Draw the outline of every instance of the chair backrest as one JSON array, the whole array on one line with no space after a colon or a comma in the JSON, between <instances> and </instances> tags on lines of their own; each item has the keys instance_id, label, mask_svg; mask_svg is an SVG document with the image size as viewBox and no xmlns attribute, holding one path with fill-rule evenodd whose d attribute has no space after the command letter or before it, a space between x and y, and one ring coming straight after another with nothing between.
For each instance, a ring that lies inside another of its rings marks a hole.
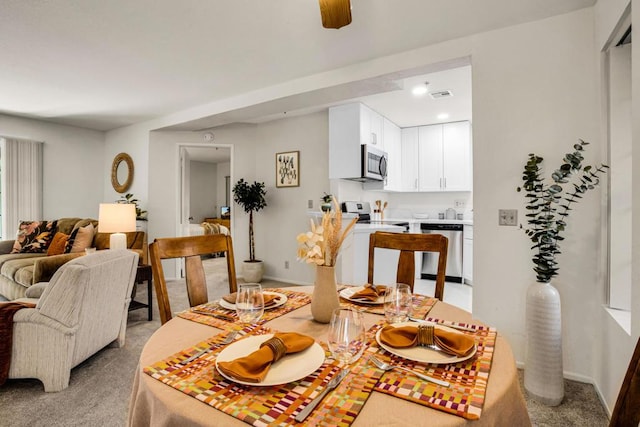
<instances>
[{"instance_id":1,"label":"chair backrest","mask_svg":"<svg viewBox=\"0 0 640 427\"><path fill-rule=\"evenodd\" d=\"M230 236L221 234L169 238L159 238L149 245L149 253L151 261L153 277L162 325L172 318L166 283L161 260L166 259L185 258L185 278L189 303L191 307L208 302L206 280L201 255L224 252L226 257L230 292L236 292L237 286L232 241Z\"/></svg>"},{"instance_id":2,"label":"chair backrest","mask_svg":"<svg viewBox=\"0 0 640 427\"><path fill-rule=\"evenodd\" d=\"M620 390L612 415L609 425L609 427L617 427L636 426L640 425L640 391L640 338L637 343Z\"/></svg>"},{"instance_id":3,"label":"chair backrest","mask_svg":"<svg viewBox=\"0 0 640 427\"><path fill-rule=\"evenodd\" d=\"M437 273L436 278L435 297L441 300L443 299L447 256L448 240L445 236L438 234L388 233L390 232L376 232L371 234L369 245L368 276L368 282L373 284L374 268L374 257L376 248L400 250L397 272L397 283L404 283L408 284L413 292L415 277L415 252L439 252Z\"/></svg>"},{"instance_id":4,"label":"chair backrest","mask_svg":"<svg viewBox=\"0 0 640 427\"><path fill-rule=\"evenodd\" d=\"M63 265L54 275L38 301L37 308L41 314L53 319L72 330L76 329L75 345L72 358L73 366L113 341L118 337L127 320L127 311L137 270L139 254L129 250L105 250L76 258Z\"/></svg>"}]
</instances>

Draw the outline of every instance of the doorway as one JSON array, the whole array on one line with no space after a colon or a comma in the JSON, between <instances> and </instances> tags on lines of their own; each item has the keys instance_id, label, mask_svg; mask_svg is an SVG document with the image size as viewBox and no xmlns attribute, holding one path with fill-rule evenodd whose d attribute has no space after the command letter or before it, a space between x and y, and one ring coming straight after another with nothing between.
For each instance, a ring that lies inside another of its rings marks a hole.
<instances>
[{"instance_id":1,"label":"doorway","mask_svg":"<svg viewBox=\"0 0 640 427\"><path fill-rule=\"evenodd\" d=\"M176 236L200 235L204 233L201 223L220 218L224 215L230 218L233 211L230 207L232 202L231 190L230 186L233 178L233 146L228 144L179 144L179 168L180 174L179 197L179 213L177 217ZM176 264L176 277L182 277L182 262ZM229 233L233 236L233 221L229 221Z\"/></svg>"},{"instance_id":2,"label":"doorway","mask_svg":"<svg viewBox=\"0 0 640 427\"><path fill-rule=\"evenodd\" d=\"M192 225L198 226L207 219L220 218L224 212L228 212L231 201L231 194L230 184L232 180L232 146L220 144L212 145L196 145L180 144L180 175L181 179L180 190L180 215L178 229L181 235L199 234Z\"/></svg>"}]
</instances>

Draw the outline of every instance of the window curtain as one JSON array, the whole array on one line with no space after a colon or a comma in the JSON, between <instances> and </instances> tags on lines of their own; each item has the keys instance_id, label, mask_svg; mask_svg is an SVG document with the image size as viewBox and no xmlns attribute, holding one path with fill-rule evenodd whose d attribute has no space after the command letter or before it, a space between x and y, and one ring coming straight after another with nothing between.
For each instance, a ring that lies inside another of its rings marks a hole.
<instances>
[{"instance_id":1,"label":"window curtain","mask_svg":"<svg viewBox=\"0 0 640 427\"><path fill-rule=\"evenodd\" d=\"M41 220L43 205L43 175L42 171L43 155L43 142L5 137L0 137L1 210L2 222L0 233L3 240L15 238L15 234L20 220Z\"/></svg>"}]
</instances>

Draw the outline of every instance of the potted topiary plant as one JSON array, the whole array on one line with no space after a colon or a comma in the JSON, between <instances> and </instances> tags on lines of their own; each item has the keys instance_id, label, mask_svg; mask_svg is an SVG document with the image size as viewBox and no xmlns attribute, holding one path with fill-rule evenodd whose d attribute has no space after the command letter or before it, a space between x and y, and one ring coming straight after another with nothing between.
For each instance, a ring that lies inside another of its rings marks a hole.
<instances>
[{"instance_id":1,"label":"potted topiary plant","mask_svg":"<svg viewBox=\"0 0 640 427\"><path fill-rule=\"evenodd\" d=\"M333 197L332 195L325 192L323 196L321 197L322 203L320 207L322 212L329 212L332 208L332 203Z\"/></svg>"},{"instance_id":2,"label":"potted topiary plant","mask_svg":"<svg viewBox=\"0 0 640 427\"><path fill-rule=\"evenodd\" d=\"M260 282L264 271L263 262L255 259L255 242L254 237L253 214L267 206L265 198L266 192L264 182L255 182L251 184L241 179L233 187L234 201L240 205L246 213L249 213L249 259L244 261L242 271L245 282Z\"/></svg>"},{"instance_id":3,"label":"potted topiary plant","mask_svg":"<svg viewBox=\"0 0 640 427\"><path fill-rule=\"evenodd\" d=\"M559 168L552 173L550 181L545 181L542 176L541 167L544 158L529 153L529 158L524 168L522 179L524 184L516 190L525 192L528 228L523 228L533 244L534 254L532 258L537 281L528 287L526 305L526 323L527 339L524 382L525 388L531 397L544 404L555 406L561 403L564 395L564 384L562 363L560 295L550 281L558 274L558 263L555 256L561 253L559 244L563 239L572 205L580 200L584 194L596 187L609 166L603 164L596 168L592 166L583 166L583 153L587 142L581 140L573 146L574 151L565 155Z\"/></svg>"}]
</instances>

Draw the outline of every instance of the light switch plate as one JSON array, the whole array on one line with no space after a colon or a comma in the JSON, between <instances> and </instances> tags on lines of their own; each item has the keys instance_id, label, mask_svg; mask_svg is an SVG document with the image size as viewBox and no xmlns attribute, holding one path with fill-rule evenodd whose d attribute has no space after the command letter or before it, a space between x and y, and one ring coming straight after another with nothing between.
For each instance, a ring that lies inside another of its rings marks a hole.
<instances>
[{"instance_id":1,"label":"light switch plate","mask_svg":"<svg viewBox=\"0 0 640 427\"><path fill-rule=\"evenodd\" d=\"M313 201L314 200L310 199L308 201L308 209L313 209Z\"/></svg>"},{"instance_id":2,"label":"light switch plate","mask_svg":"<svg viewBox=\"0 0 640 427\"><path fill-rule=\"evenodd\" d=\"M499 226L517 226L517 209L499 209Z\"/></svg>"}]
</instances>

